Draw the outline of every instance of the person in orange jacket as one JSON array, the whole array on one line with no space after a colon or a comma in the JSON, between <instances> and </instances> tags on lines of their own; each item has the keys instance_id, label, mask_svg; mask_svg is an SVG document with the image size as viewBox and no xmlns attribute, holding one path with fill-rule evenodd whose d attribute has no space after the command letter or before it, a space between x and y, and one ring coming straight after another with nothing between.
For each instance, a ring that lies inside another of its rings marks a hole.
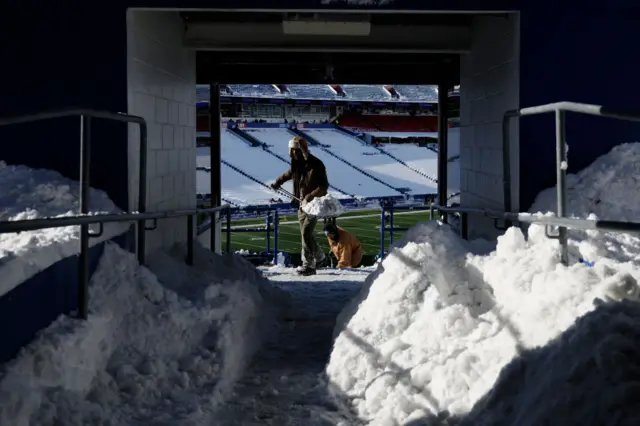
<instances>
[{"instance_id":1,"label":"person in orange jacket","mask_svg":"<svg viewBox=\"0 0 640 426\"><path fill-rule=\"evenodd\" d=\"M357 267L360 263L362 259L363 253L360 243L355 235L334 224L335 223L328 222L324 228L324 232L327 237L332 252L338 260L337 268L348 268Z\"/></svg>"}]
</instances>

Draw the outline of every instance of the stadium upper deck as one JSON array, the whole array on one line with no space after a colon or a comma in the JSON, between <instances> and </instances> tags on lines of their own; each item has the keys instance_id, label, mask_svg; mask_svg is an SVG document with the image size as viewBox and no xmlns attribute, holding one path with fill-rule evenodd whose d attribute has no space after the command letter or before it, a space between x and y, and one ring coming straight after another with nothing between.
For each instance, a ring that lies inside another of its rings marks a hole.
<instances>
[{"instance_id":1,"label":"stadium upper deck","mask_svg":"<svg viewBox=\"0 0 640 426\"><path fill-rule=\"evenodd\" d=\"M253 85L242 84L238 85L220 85L220 95L227 97L278 98L301 99L313 99L345 101L362 101L397 102L409 103L414 102L437 102L437 86L400 85L332 85L321 84L309 85L295 85L275 84L271 85L259 84ZM207 102L209 98L209 85L197 85L196 90L198 102ZM459 87L450 92L454 96L458 95Z\"/></svg>"}]
</instances>

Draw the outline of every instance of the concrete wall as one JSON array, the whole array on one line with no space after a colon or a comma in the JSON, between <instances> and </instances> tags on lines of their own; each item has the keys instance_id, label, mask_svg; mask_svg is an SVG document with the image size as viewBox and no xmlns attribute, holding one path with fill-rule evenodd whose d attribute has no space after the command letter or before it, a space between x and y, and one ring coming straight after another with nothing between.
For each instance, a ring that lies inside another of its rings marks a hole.
<instances>
[{"instance_id":1,"label":"concrete wall","mask_svg":"<svg viewBox=\"0 0 640 426\"><path fill-rule=\"evenodd\" d=\"M177 12L128 11L127 13L127 32L128 48L127 53L128 113L145 117L148 127L147 210L165 210L181 208L192 208L196 206L195 180L196 137L195 78L195 52L182 48L183 22ZM148 250L170 246L177 241L184 241L186 237L186 218L159 220L158 230L147 233ZM139 155L138 132L136 126L130 126L128 159L129 181L129 202L133 209L137 207L138 187L138 161Z\"/></svg>"},{"instance_id":2,"label":"concrete wall","mask_svg":"<svg viewBox=\"0 0 640 426\"><path fill-rule=\"evenodd\" d=\"M472 207L503 210L502 175L502 133L501 126L503 114L507 109L519 108L519 18L517 14L512 14L507 18L484 16L475 18L473 23L471 52L461 58L460 143L460 156L461 204L467 207ZM519 149L517 122L513 122L511 134L512 175L514 182L512 194L515 209L518 204L518 167ZM494 237L500 232L495 230L493 221L484 218L469 217L469 237Z\"/></svg>"}]
</instances>

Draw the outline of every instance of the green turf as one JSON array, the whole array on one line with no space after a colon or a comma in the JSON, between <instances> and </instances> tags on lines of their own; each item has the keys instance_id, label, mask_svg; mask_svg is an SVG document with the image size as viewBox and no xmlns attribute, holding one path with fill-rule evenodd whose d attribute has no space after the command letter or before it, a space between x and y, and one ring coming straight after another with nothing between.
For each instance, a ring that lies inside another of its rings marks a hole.
<instances>
[{"instance_id":1,"label":"green turf","mask_svg":"<svg viewBox=\"0 0 640 426\"><path fill-rule=\"evenodd\" d=\"M355 234L360 241L365 254L377 254L380 249L380 209L375 209L367 211L348 212L338 218L336 224ZM280 217L279 250L289 252L301 252L301 246L299 226L297 222L297 215ZM233 232L231 238L232 250L238 250L243 249L253 251L261 251L266 249L266 233L241 233ZM394 227L410 227L418 222L427 220L431 217L429 211L414 212L400 209L395 212L394 221ZM322 232L322 219L316 227L317 239L323 251L328 252L328 244L327 239ZM232 221L232 226L251 225L265 225L264 217L257 219L245 219ZM394 232L394 240L400 239L405 232ZM389 246L389 233L387 232L385 239L385 247ZM271 245L273 245L273 235L271 235Z\"/></svg>"}]
</instances>

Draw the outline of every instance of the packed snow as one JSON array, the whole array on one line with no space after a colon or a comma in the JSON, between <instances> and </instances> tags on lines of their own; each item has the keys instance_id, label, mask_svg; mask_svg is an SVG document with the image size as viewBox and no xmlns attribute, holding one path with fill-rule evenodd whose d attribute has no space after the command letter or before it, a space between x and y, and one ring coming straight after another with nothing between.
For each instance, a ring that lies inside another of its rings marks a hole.
<instances>
[{"instance_id":1,"label":"packed snow","mask_svg":"<svg viewBox=\"0 0 640 426\"><path fill-rule=\"evenodd\" d=\"M109 242L90 284L90 313L88 321L79 321L62 316L46 329L9 364L0 378L0 424L20 426L37 425L129 425L154 424L211 425L211 414L225 401L263 340L277 333L277 315L290 315L290 297L274 287L251 265L239 256L217 256L197 246L194 267L184 264L186 249L178 245L168 254L159 252L149 257L149 269L139 266L134 256Z\"/></svg>"},{"instance_id":2,"label":"packed snow","mask_svg":"<svg viewBox=\"0 0 640 426\"><path fill-rule=\"evenodd\" d=\"M344 209L341 203L336 199L331 196L331 194L327 194L326 196L315 198L309 202L304 202L301 207L303 211L309 215L321 217L336 217L343 213Z\"/></svg>"},{"instance_id":3,"label":"packed snow","mask_svg":"<svg viewBox=\"0 0 640 426\"><path fill-rule=\"evenodd\" d=\"M79 182L68 179L57 172L44 169L34 169L21 165L8 165L0 160L0 221L12 221L77 215L80 211L80 191ZM26 280L62 259L79 253L79 226L70 226L15 233L0 234L0 273L3 277L0 281L0 296L4 295ZM121 212L103 191L90 188L89 203L91 213L96 214L117 213ZM90 239L91 246L112 238L126 231L130 227L130 223L104 223L104 233L99 237ZM98 228L96 224L89 228L93 231Z\"/></svg>"},{"instance_id":4,"label":"packed snow","mask_svg":"<svg viewBox=\"0 0 640 426\"><path fill-rule=\"evenodd\" d=\"M345 406L343 398L334 396L323 372L331 349L333 328L336 316L344 306L358 291L372 268L360 268L343 271L321 269L316 276L300 278L293 268L276 267L261 268L274 286L292 295L293 307L290 317L285 318L278 337L265 345L244 377L235 388L233 396L216 414L216 425L223 426L299 426L308 425L312 426L359 425L358 417Z\"/></svg>"},{"instance_id":5,"label":"packed snow","mask_svg":"<svg viewBox=\"0 0 640 426\"><path fill-rule=\"evenodd\" d=\"M632 424L640 418L640 410L629 392L639 385L637 358L640 348L634 340L640 325L638 239L632 235L569 231L574 254L597 260L591 267L582 263L560 264L559 241L546 238L543 226L531 225L526 235L515 226L500 237L494 250L488 254L477 253L476 246L460 239L449 227L432 221L416 225L400 240L365 283L360 293L341 313L335 330L336 340L326 371L337 392L349 396L357 413L371 425L456 424L472 425L535 424ZM578 216L597 212L609 219L637 218L639 209L633 203L639 164L640 144L622 145L573 178L569 197L570 211ZM547 211L554 208L549 191L541 193L532 211ZM595 310L602 300L609 303Z\"/></svg>"}]
</instances>

